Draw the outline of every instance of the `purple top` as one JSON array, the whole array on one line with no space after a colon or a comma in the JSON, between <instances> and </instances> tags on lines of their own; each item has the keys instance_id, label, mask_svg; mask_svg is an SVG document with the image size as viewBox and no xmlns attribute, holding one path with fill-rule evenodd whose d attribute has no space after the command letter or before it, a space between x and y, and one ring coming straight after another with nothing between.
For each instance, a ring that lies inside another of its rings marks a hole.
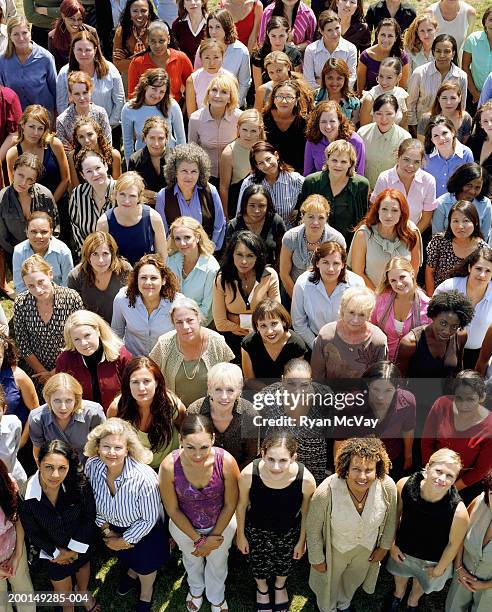
<instances>
[{"instance_id":1,"label":"purple top","mask_svg":"<svg viewBox=\"0 0 492 612\"><path fill-rule=\"evenodd\" d=\"M326 147L331 143L324 135L321 141L316 144L308 140L306 142L304 158L304 177L321 170L325 162L325 156L324 154ZM365 145L363 140L355 131L347 141L352 144L356 152L356 173L360 175L364 175L365 163Z\"/></svg>"},{"instance_id":2,"label":"purple top","mask_svg":"<svg viewBox=\"0 0 492 612\"><path fill-rule=\"evenodd\" d=\"M379 68L381 62L370 57L366 49L360 54L359 61L361 62L366 66L367 72L366 79L366 83L364 89L368 91L373 87L377 85L377 79ZM409 63L409 56L407 52L403 50L401 57L402 67Z\"/></svg>"},{"instance_id":3,"label":"purple top","mask_svg":"<svg viewBox=\"0 0 492 612\"><path fill-rule=\"evenodd\" d=\"M214 527L221 512L224 504L224 494L225 488L224 484L223 465L224 449L217 447L213 447L215 458L212 475L207 485L202 489L197 489L186 479L180 458L180 451L176 450L172 453L174 464L174 484L180 510L184 513L195 529L204 530Z\"/></svg>"}]
</instances>

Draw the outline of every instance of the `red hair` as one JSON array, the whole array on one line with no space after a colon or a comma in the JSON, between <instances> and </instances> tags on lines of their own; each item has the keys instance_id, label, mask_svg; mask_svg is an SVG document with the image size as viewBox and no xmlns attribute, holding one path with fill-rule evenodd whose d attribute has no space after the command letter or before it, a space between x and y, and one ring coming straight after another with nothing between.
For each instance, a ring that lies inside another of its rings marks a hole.
<instances>
[{"instance_id":1,"label":"red hair","mask_svg":"<svg viewBox=\"0 0 492 612\"><path fill-rule=\"evenodd\" d=\"M400 218L395 227L395 230L398 238L407 245L410 251L414 248L417 242L417 237L416 232L409 227L409 207L405 197L398 189L387 188L378 195L365 216L355 228L354 233L364 224L370 229L379 223L379 211L382 201L387 198L397 201L400 207Z\"/></svg>"}]
</instances>

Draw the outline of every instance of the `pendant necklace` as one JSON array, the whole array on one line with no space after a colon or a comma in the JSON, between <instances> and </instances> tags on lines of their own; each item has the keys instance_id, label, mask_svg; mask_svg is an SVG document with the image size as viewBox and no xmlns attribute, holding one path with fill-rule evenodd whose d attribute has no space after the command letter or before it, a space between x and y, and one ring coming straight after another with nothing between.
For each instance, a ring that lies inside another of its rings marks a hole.
<instances>
[{"instance_id":1,"label":"pendant necklace","mask_svg":"<svg viewBox=\"0 0 492 612\"><path fill-rule=\"evenodd\" d=\"M355 495L351 490L347 483L347 488L352 497L357 501L357 505L358 509L362 509L366 498L368 496L369 488L368 488L360 500Z\"/></svg>"}]
</instances>

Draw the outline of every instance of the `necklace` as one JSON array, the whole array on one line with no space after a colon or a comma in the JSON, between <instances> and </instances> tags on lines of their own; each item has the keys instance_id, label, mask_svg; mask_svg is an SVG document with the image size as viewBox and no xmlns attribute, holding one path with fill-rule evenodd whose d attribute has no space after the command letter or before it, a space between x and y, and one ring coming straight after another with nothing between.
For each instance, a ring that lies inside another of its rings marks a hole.
<instances>
[{"instance_id":1,"label":"necklace","mask_svg":"<svg viewBox=\"0 0 492 612\"><path fill-rule=\"evenodd\" d=\"M355 495L347 484L347 488L352 497L357 501L357 505L358 509L362 509L366 498L368 495L369 490L368 488L360 500L358 499L356 495Z\"/></svg>"},{"instance_id":2,"label":"necklace","mask_svg":"<svg viewBox=\"0 0 492 612\"><path fill-rule=\"evenodd\" d=\"M186 363L179 339L180 338L176 338L179 351L183 354L183 369L185 376L188 380L194 380L195 377L198 371L202 355L203 354L204 338L201 339L200 349L200 353L197 361L190 374L188 374L186 367Z\"/></svg>"},{"instance_id":3,"label":"necklace","mask_svg":"<svg viewBox=\"0 0 492 612\"><path fill-rule=\"evenodd\" d=\"M317 241L313 242L308 241L306 234L304 236L305 241L308 246L316 246L322 243L323 234Z\"/></svg>"}]
</instances>

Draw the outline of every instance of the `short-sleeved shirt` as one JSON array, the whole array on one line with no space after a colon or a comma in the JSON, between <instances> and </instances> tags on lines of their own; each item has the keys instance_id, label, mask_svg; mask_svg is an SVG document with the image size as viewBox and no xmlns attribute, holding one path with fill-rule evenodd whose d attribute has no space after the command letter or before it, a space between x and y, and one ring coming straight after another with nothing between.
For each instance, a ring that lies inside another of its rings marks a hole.
<instances>
[{"instance_id":1,"label":"short-sleeved shirt","mask_svg":"<svg viewBox=\"0 0 492 612\"><path fill-rule=\"evenodd\" d=\"M241 345L242 349L250 356L256 377L260 378L281 379L284 370L284 366L292 359L297 358L307 359L310 355L310 350L302 338L295 331L290 331L290 336L286 343L275 360L272 359L268 353L259 332L252 332L243 339Z\"/></svg>"},{"instance_id":2,"label":"short-sleeved shirt","mask_svg":"<svg viewBox=\"0 0 492 612\"><path fill-rule=\"evenodd\" d=\"M452 277L452 272L456 266L460 265L465 260L455 255L451 239L445 237L442 232L433 236L427 247L427 265L434 270L434 284L436 287L447 279ZM480 238L477 248L487 247L487 244Z\"/></svg>"},{"instance_id":3,"label":"short-sleeved shirt","mask_svg":"<svg viewBox=\"0 0 492 612\"><path fill-rule=\"evenodd\" d=\"M472 58L470 69L476 88L481 91L486 80L492 69L492 50L486 32L480 32L476 31L469 35L465 42L463 50L470 54Z\"/></svg>"}]
</instances>

